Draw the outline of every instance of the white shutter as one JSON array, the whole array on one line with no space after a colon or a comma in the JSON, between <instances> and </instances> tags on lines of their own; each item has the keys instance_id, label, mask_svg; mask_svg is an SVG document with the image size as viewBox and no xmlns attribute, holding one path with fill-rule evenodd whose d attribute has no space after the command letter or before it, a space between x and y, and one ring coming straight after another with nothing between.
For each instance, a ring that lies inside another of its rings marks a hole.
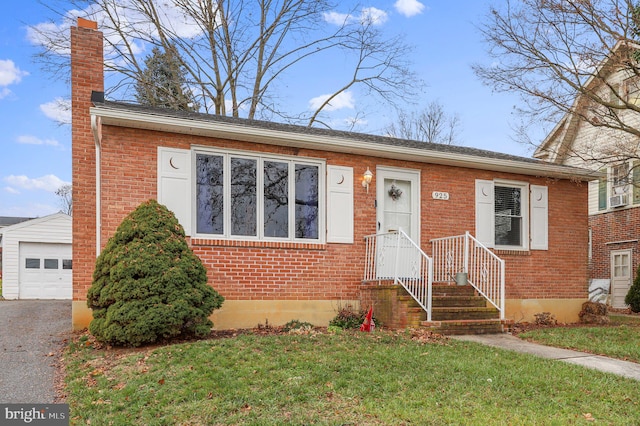
<instances>
[{"instance_id":1,"label":"white shutter","mask_svg":"<svg viewBox=\"0 0 640 426\"><path fill-rule=\"evenodd\" d=\"M354 239L354 191L353 168L349 167L335 166L327 166L327 242L332 243L353 243Z\"/></svg>"},{"instance_id":2,"label":"white shutter","mask_svg":"<svg viewBox=\"0 0 640 426\"><path fill-rule=\"evenodd\" d=\"M531 219L530 223L531 235L531 241L530 248L533 250L548 250L548 188L545 186L531 185L531 197L530 201L531 209Z\"/></svg>"},{"instance_id":3,"label":"white shutter","mask_svg":"<svg viewBox=\"0 0 640 426\"><path fill-rule=\"evenodd\" d=\"M164 205L175 214L179 222L184 228L186 235L191 235L191 155L190 150L158 147L158 202Z\"/></svg>"},{"instance_id":4,"label":"white shutter","mask_svg":"<svg viewBox=\"0 0 640 426\"><path fill-rule=\"evenodd\" d=\"M494 247L495 237L495 216L494 193L494 181L476 180L476 195L475 199L476 207L476 225L475 229L476 237L481 243L490 248Z\"/></svg>"}]
</instances>

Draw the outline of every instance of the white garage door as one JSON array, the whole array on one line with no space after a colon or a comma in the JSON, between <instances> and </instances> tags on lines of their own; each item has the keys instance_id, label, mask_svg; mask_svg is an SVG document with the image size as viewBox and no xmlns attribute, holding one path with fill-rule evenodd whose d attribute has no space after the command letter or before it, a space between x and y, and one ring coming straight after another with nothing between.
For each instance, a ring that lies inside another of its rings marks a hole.
<instances>
[{"instance_id":1,"label":"white garage door","mask_svg":"<svg viewBox=\"0 0 640 426\"><path fill-rule=\"evenodd\" d=\"M19 299L72 299L72 251L71 244L22 243L20 243L20 282Z\"/></svg>"}]
</instances>

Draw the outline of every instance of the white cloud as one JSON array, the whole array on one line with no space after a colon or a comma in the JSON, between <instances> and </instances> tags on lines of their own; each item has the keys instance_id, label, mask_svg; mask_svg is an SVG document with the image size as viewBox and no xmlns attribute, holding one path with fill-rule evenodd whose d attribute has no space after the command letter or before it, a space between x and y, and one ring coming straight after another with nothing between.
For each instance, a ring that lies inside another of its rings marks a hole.
<instances>
[{"instance_id":1,"label":"white cloud","mask_svg":"<svg viewBox=\"0 0 640 426\"><path fill-rule=\"evenodd\" d=\"M38 46L45 46L53 52L59 55L70 55L70 49L69 42L67 38L72 21L69 15L63 19L63 23L59 25L49 22L42 23L27 27L27 33L26 38L32 44ZM70 15L71 11L67 14Z\"/></svg>"},{"instance_id":2,"label":"white cloud","mask_svg":"<svg viewBox=\"0 0 640 426\"><path fill-rule=\"evenodd\" d=\"M367 8L363 8L361 15L360 20L365 23L370 23L374 25L381 25L385 23L388 19L388 15L385 11L378 9L374 7Z\"/></svg>"},{"instance_id":3,"label":"white cloud","mask_svg":"<svg viewBox=\"0 0 640 426\"><path fill-rule=\"evenodd\" d=\"M25 71L20 70L15 64L12 60L0 60L0 99L6 98L12 94L12 91L6 87L10 85L20 83L23 77L24 77L30 74Z\"/></svg>"},{"instance_id":4,"label":"white cloud","mask_svg":"<svg viewBox=\"0 0 640 426\"><path fill-rule=\"evenodd\" d=\"M18 143L22 144L39 145L44 145L49 146L58 147L62 148L62 146L57 140L53 139L41 139L35 136L31 135L22 135L17 138Z\"/></svg>"},{"instance_id":5,"label":"white cloud","mask_svg":"<svg viewBox=\"0 0 640 426\"><path fill-rule=\"evenodd\" d=\"M420 2L416 0L398 0L393 4L397 12L407 17L411 17L422 13L425 9L425 5Z\"/></svg>"},{"instance_id":6,"label":"white cloud","mask_svg":"<svg viewBox=\"0 0 640 426\"><path fill-rule=\"evenodd\" d=\"M11 194L20 194L20 192L16 189L12 187L8 186L4 187L4 189L5 191Z\"/></svg>"},{"instance_id":7,"label":"white cloud","mask_svg":"<svg viewBox=\"0 0 640 426\"><path fill-rule=\"evenodd\" d=\"M19 83L23 77L29 75L29 73L25 71L20 70L15 64L12 60L0 60L0 86L7 86L13 84Z\"/></svg>"},{"instance_id":8,"label":"white cloud","mask_svg":"<svg viewBox=\"0 0 640 426\"><path fill-rule=\"evenodd\" d=\"M42 190L50 192L54 192L63 185L70 183L62 180L54 175L50 174L37 178L30 178L25 175L11 175L4 178L3 180L11 186L12 190L17 191L17 188L27 190Z\"/></svg>"},{"instance_id":9,"label":"white cloud","mask_svg":"<svg viewBox=\"0 0 640 426\"><path fill-rule=\"evenodd\" d=\"M346 108L351 109L355 108L355 102L353 96L351 92L346 91L339 94L331 100L329 104L323 109L326 111L333 111ZM325 94L313 98L309 101L309 105L312 110L318 109L331 95L329 94Z\"/></svg>"},{"instance_id":10,"label":"white cloud","mask_svg":"<svg viewBox=\"0 0 640 426\"><path fill-rule=\"evenodd\" d=\"M337 25L341 25L346 22L351 20L351 16L347 14L339 13L340 12L330 11L332 12L324 13L323 15L325 21L331 24Z\"/></svg>"},{"instance_id":11,"label":"white cloud","mask_svg":"<svg viewBox=\"0 0 640 426\"><path fill-rule=\"evenodd\" d=\"M134 55L143 54L145 50L145 40L158 37L157 30L146 15L140 12L138 2L134 0L119 0L111 2L101 2L108 5L109 9L107 13L94 3L81 10L74 9L67 11L59 22L45 22L27 27L27 38L33 45L42 46L59 55L69 56L70 52L68 35L71 26L76 26L78 16L96 21L106 40L105 47L105 61L113 61L117 54L112 45L124 50L131 48ZM163 1L155 3L155 11L162 25L170 29L171 33L179 38L191 38L202 34L202 30L197 24L194 19L189 16L173 1ZM110 29L114 24L108 22L112 19L108 16L118 17L118 24L121 28L121 33ZM126 47L123 38L123 33L127 36Z\"/></svg>"},{"instance_id":12,"label":"white cloud","mask_svg":"<svg viewBox=\"0 0 640 426\"><path fill-rule=\"evenodd\" d=\"M332 11L333 12L324 13L323 18L328 23L336 25L342 25L346 23L353 23L355 20L365 24L370 23L374 25L383 25L388 19L388 15L385 11L372 7L371 7L361 9L360 16L355 16Z\"/></svg>"},{"instance_id":13,"label":"white cloud","mask_svg":"<svg viewBox=\"0 0 640 426\"><path fill-rule=\"evenodd\" d=\"M0 91L0 99L2 99L12 94L11 90L10 90L7 88L1 88Z\"/></svg>"},{"instance_id":14,"label":"white cloud","mask_svg":"<svg viewBox=\"0 0 640 426\"><path fill-rule=\"evenodd\" d=\"M59 123L64 124L71 124L71 104L70 100L57 97L53 101L40 105L40 110L49 118Z\"/></svg>"}]
</instances>

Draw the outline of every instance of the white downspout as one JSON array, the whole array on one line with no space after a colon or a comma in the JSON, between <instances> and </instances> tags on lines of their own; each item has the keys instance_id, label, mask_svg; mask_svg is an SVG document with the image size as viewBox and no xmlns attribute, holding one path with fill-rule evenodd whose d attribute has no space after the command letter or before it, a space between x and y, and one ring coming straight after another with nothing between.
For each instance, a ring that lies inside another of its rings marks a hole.
<instances>
[{"instance_id":1,"label":"white downspout","mask_svg":"<svg viewBox=\"0 0 640 426\"><path fill-rule=\"evenodd\" d=\"M100 254L101 250L101 142L102 138L101 125L101 119L95 115L91 115L91 127L94 138L96 154L96 199L96 257Z\"/></svg>"}]
</instances>

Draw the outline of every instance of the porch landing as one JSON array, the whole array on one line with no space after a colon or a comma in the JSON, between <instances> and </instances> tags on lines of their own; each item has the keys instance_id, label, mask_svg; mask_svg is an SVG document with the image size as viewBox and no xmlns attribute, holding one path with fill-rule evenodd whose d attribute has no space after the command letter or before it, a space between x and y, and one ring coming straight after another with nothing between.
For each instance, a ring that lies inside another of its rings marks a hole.
<instances>
[{"instance_id":1,"label":"porch landing","mask_svg":"<svg viewBox=\"0 0 640 426\"><path fill-rule=\"evenodd\" d=\"M512 321L500 319L499 311L488 303L483 297L478 295L473 287L469 285L460 286L455 284L433 285L432 312L432 321L426 322L426 313L401 285L395 285L391 282L381 282L380 285L369 283L361 287L361 303L363 308L374 307L374 316L386 327L393 329L418 328L425 328L441 334L450 335L481 334L498 334L508 331Z\"/></svg>"}]
</instances>

